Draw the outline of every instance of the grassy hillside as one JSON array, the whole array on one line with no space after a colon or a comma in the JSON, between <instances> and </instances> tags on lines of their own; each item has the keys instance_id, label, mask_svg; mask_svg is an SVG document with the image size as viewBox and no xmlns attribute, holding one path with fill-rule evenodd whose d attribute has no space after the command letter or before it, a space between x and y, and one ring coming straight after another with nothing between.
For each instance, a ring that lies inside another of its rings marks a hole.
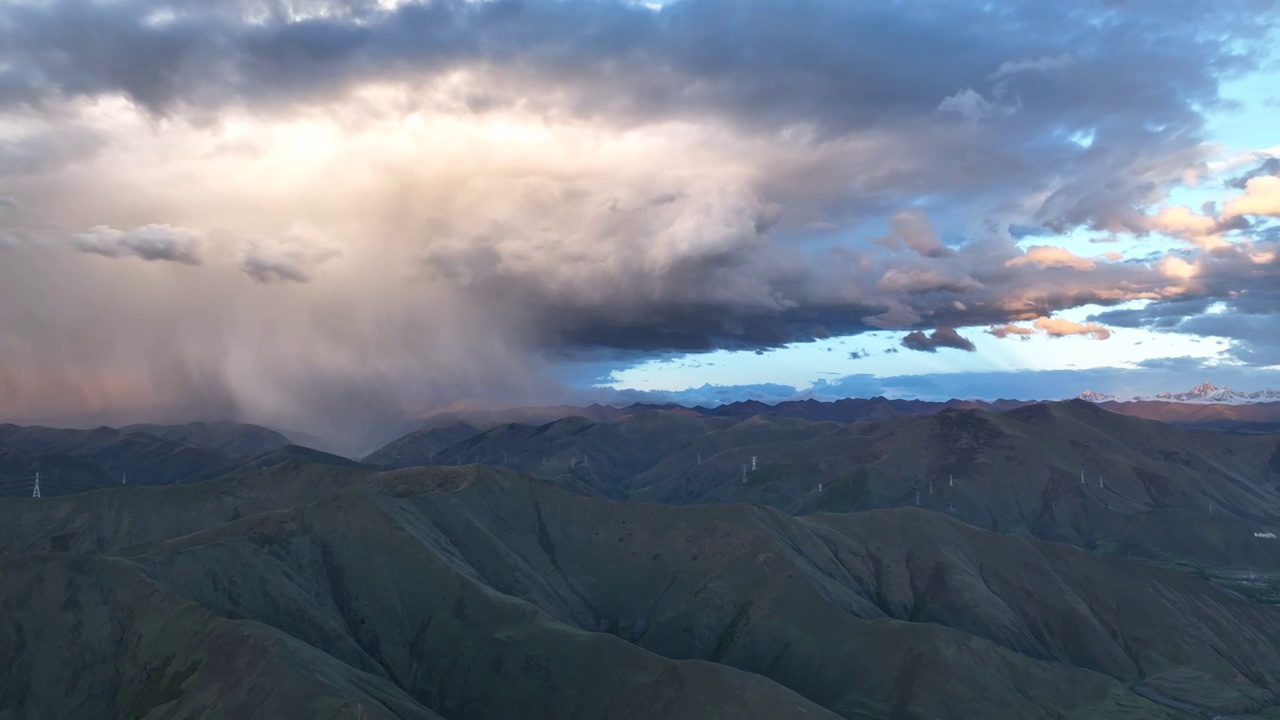
<instances>
[{"instance_id":1,"label":"grassy hillside","mask_svg":"<svg viewBox=\"0 0 1280 720\"><path fill-rule=\"evenodd\" d=\"M268 468L246 468L219 481L168 487L115 489L43 501L0 499L1 605L12 619L0 632L0 716L224 717L256 702L289 704L273 717L634 717L745 718L1194 717L1177 706L1211 714L1259 712L1278 703L1271 688L1280 687L1280 611L1219 590L1189 574L1094 556L1072 547L990 533L929 511L914 508L796 518L769 508L739 504L660 505L617 502L576 494L506 471L476 466L381 471L309 463L295 458ZM82 660L62 667L71 646Z\"/></svg>"},{"instance_id":2,"label":"grassy hillside","mask_svg":"<svg viewBox=\"0 0 1280 720\"><path fill-rule=\"evenodd\" d=\"M284 435L259 426L234 423L195 423L184 425L137 425L119 429L105 427L83 430L0 425L0 496L31 496L35 474L40 473L43 496L59 496L123 485L169 485L213 479L244 466L260 467L273 465L293 457L333 465L363 466L354 461L307 447L293 445Z\"/></svg>"},{"instance_id":3,"label":"grassy hillside","mask_svg":"<svg viewBox=\"0 0 1280 720\"><path fill-rule=\"evenodd\" d=\"M31 495L31 478L41 472L43 495L60 495L120 484L126 479L131 484L154 485L203 480L218 476L234 468L243 459L224 450L187 444L181 441L104 427L90 430L78 430L0 425L0 495Z\"/></svg>"},{"instance_id":4,"label":"grassy hillside","mask_svg":"<svg viewBox=\"0 0 1280 720\"><path fill-rule=\"evenodd\" d=\"M256 425L224 421L210 423L198 422L180 425L137 424L121 428L120 432L147 435L177 442L196 447L218 450L234 457L246 457L271 451L291 444L290 439L280 432Z\"/></svg>"},{"instance_id":5,"label":"grassy hillside","mask_svg":"<svg viewBox=\"0 0 1280 720\"><path fill-rule=\"evenodd\" d=\"M392 467L407 467L430 464L437 453L449 447L478 435L482 432L477 426L461 421L448 421L437 424L433 424L404 436L383 447L362 459L370 464Z\"/></svg>"},{"instance_id":6,"label":"grassy hillside","mask_svg":"<svg viewBox=\"0 0 1280 720\"><path fill-rule=\"evenodd\" d=\"M447 464L480 462L511 467L582 494L664 504L747 502L767 505L795 515L919 506L998 532L1065 542L1107 555L1219 567L1238 565L1280 570L1280 542L1257 536L1280 531L1280 436L1231 434L1182 428L1112 413L1084 401L1022 405L1002 413L952 408L935 414L847 424L765 414L743 419L695 417L656 409L601 423L574 417L539 426L508 424L470 438L436 454L432 461Z\"/></svg>"}]
</instances>

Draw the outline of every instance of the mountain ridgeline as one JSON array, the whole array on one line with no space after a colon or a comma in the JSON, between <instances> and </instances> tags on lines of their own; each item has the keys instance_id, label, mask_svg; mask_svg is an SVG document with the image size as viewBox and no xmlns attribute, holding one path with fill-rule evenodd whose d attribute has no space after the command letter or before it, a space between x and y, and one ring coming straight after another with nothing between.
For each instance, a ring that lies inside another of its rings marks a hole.
<instances>
[{"instance_id":1,"label":"mountain ridgeline","mask_svg":"<svg viewBox=\"0 0 1280 720\"><path fill-rule=\"evenodd\" d=\"M1280 435L1191 429L1115 413L1085 401L924 406L875 400L706 409L651 407L516 410L517 423L491 417L442 418L357 461L290 444L289 436L256 426L227 424L61 430L0 425L0 469L17 477L0 506L0 718L170 719L267 718L383 719L613 718L1280 718ZM33 473L42 474L43 498L31 499Z\"/></svg>"},{"instance_id":2,"label":"mountain ridgeline","mask_svg":"<svg viewBox=\"0 0 1280 720\"><path fill-rule=\"evenodd\" d=\"M1280 544L1264 541L1257 535L1280 531L1280 435L1236 434L1187 429L1112 413L1085 401L1023 405L1007 411L949 408L930 415L901 415L877 422L818 421L783 415L756 415L743 419L650 409L600 422L573 416L538 425L505 423L434 451L428 463L444 465L487 464L509 467L577 493L613 499L669 504L745 502L769 506L793 515L907 507L927 508L988 530L1074 544L1096 552L1161 561L1280 568ZM440 447L460 432L458 424L421 429L364 459L372 464L395 468L420 464L427 449Z\"/></svg>"},{"instance_id":3,"label":"mountain ridgeline","mask_svg":"<svg viewBox=\"0 0 1280 720\"><path fill-rule=\"evenodd\" d=\"M135 425L118 429L107 427L84 430L0 425L0 495L32 495L37 474L41 479L41 494L48 496L64 495L122 485L166 485L208 480L231 472L246 464L270 464L294 455L307 455L337 463L350 461L296 445L284 434L256 425L224 422L180 425Z\"/></svg>"}]
</instances>

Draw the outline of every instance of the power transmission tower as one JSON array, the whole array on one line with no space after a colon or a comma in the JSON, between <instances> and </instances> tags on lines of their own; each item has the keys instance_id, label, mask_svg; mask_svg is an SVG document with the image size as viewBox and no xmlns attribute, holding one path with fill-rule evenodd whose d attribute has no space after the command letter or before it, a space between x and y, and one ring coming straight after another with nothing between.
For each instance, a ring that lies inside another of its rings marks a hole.
<instances>
[{"instance_id":1,"label":"power transmission tower","mask_svg":"<svg viewBox=\"0 0 1280 720\"><path fill-rule=\"evenodd\" d=\"M751 461L751 471L757 471L757 456L752 456Z\"/></svg>"},{"instance_id":2,"label":"power transmission tower","mask_svg":"<svg viewBox=\"0 0 1280 720\"><path fill-rule=\"evenodd\" d=\"M42 497L41 493L40 484L40 478L39 473L36 473L35 478L32 498L38 499Z\"/></svg>"},{"instance_id":3,"label":"power transmission tower","mask_svg":"<svg viewBox=\"0 0 1280 720\"><path fill-rule=\"evenodd\" d=\"M747 484L747 470L748 466L744 463L742 466L742 484Z\"/></svg>"}]
</instances>

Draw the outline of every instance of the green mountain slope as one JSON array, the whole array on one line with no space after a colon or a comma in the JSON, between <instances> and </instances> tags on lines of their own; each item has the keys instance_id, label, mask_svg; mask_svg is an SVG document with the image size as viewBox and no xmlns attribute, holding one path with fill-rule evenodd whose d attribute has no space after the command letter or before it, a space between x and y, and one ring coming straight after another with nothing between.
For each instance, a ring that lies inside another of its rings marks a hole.
<instances>
[{"instance_id":1,"label":"green mountain slope","mask_svg":"<svg viewBox=\"0 0 1280 720\"><path fill-rule=\"evenodd\" d=\"M433 461L446 464L480 462L509 466L581 494L664 504L747 502L768 505L792 514L917 506L945 513L979 527L1010 534L1067 542L1101 553L1166 562L1192 562L1215 567L1234 565L1280 570L1280 544L1260 536L1280 531L1280 436L1231 434L1187 429L1111 413L1083 401L1026 405L1003 413L953 408L929 416L896 417L882 422L845 424L763 414L741 420L695 417L657 409L601 423L575 417L540 426L509 424L476 436L438 453Z\"/></svg>"},{"instance_id":2,"label":"green mountain slope","mask_svg":"<svg viewBox=\"0 0 1280 720\"><path fill-rule=\"evenodd\" d=\"M255 702L272 687L301 707L321 707L333 717L645 717L732 718L1190 717L1177 706L1220 715L1274 707L1280 680L1280 612L1213 588L1189 575L1091 555L1075 548L986 532L932 512L913 509L792 517L771 508L738 504L653 505L589 498L502 470L481 467L427 468L382 472L289 460L266 469L247 468L216 482L153 488L121 488L44 501L0 499L1 604L14 618L0 634L0 667L7 667L0 716L124 717L126 705L139 717L219 717L233 705L211 702L217 687L235 687L225 703ZM72 646L85 665L54 667ZM136 630L150 645L120 643ZM227 654L247 658L240 664L220 664ZM110 695L112 714L95 709Z\"/></svg>"},{"instance_id":3,"label":"green mountain slope","mask_svg":"<svg viewBox=\"0 0 1280 720\"><path fill-rule=\"evenodd\" d=\"M60 495L120 484L127 479L130 484L154 485L210 479L233 469L242 459L223 450L186 444L181 441L103 427L90 430L76 430L0 425L0 495L31 494L31 481L37 472L42 474L42 492L47 495Z\"/></svg>"},{"instance_id":4,"label":"green mountain slope","mask_svg":"<svg viewBox=\"0 0 1280 720\"><path fill-rule=\"evenodd\" d=\"M246 457L271 451L291 444L291 440L282 433L257 425L223 421L210 423L200 422L176 425L138 424L120 428L120 432L142 434L182 443L191 446L221 451L235 457Z\"/></svg>"}]
</instances>

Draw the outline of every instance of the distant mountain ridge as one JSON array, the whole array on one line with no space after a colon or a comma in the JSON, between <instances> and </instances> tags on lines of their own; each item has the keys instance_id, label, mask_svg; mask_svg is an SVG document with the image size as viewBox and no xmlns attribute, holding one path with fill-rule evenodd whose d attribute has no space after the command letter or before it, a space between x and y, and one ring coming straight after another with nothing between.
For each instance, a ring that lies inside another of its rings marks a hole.
<instances>
[{"instance_id":1,"label":"distant mountain ridge","mask_svg":"<svg viewBox=\"0 0 1280 720\"><path fill-rule=\"evenodd\" d=\"M651 411L675 412L693 417L745 419L756 415L842 423L879 422L893 418L930 415L949 410L982 410L998 414L1045 401L1013 399L928 401L913 399L893 399L880 396L869 398L847 398L831 401L811 399L786 401L770 404L751 399L712 407L638 403L623 407L601 405L540 407L442 413L424 418L416 436L400 437L400 447L387 447L365 454L367 460L381 464L399 464L394 453L418 453L420 457L429 457L444 447L439 441L455 441L458 427L468 425L482 431L510 423L541 425L568 417L581 417L596 422L607 422ZM1193 402L1176 400L1181 396L1166 392L1167 398L1120 399L1116 396L1087 390L1076 398L1099 405L1112 412L1194 428L1251 432L1280 432L1280 392L1266 390L1250 393L1225 392L1255 400L1214 403L1215 393L1225 397L1224 389L1207 383L1194 390L1204 400ZM421 446L415 450L405 446L415 443Z\"/></svg>"},{"instance_id":2,"label":"distant mountain ridge","mask_svg":"<svg viewBox=\"0 0 1280 720\"><path fill-rule=\"evenodd\" d=\"M194 423L179 425L138 424L120 428L67 429L0 424L0 495L32 495L36 474L42 474L42 495L60 495L89 491L117 485L168 485L212 479L248 463L264 466L301 452L323 457L326 453L297 447L282 433L257 425L228 422ZM343 462L343 458L327 457L324 462Z\"/></svg>"},{"instance_id":3,"label":"distant mountain ridge","mask_svg":"<svg viewBox=\"0 0 1280 720\"><path fill-rule=\"evenodd\" d=\"M636 403L623 407L595 404L580 407L571 405L447 412L424 417L422 431L447 425L468 424L481 429L487 429L508 423L542 424L569 417L583 417L595 422L606 422L645 412L657 410L682 413L690 416L736 418L764 415L846 423L868 421L878 421L901 416L929 415L948 409L979 409L994 412L1002 412L1038 402L1034 400L998 399L993 401L952 399L941 401L930 401L914 399L896 399L877 396L868 398L844 398L836 400L809 399L784 401L771 404L755 400L746 400L714 406L688 406L676 403Z\"/></svg>"},{"instance_id":4,"label":"distant mountain ridge","mask_svg":"<svg viewBox=\"0 0 1280 720\"><path fill-rule=\"evenodd\" d=\"M751 503L798 515L920 506L989 530L1019 534L1134 557L1200 561L1217 567L1233 558L1280 571L1280 548L1258 542L1255 534L1280 524L1280 436L1256 431L1220 433L1162 424L1080 400L1022 405L1007 411L957 407L916 414L899 413L869 420L866 405L885 407L881 401L849 401L842 411L833 403L747 406L774 412L723 416L693 414L688 410L648 409L601 421L578 415L538 424L512 422L485 430L453 423L407 435L363 459L367 464L385 467L494 465L537 477L580 495L655 504ZM1218 411L1268 408L1150 403L1161 408L1197 410L1216 420ZM828 418L860 406L862 419L846 422ZM441 444L472 430L475 434L439 450Z\"/></svg>"},{"instance_id":5,"label":"distant mountain ridge","mask_svg":"<svg viewBox=\"0 0 1280 720\"><path fill-rule=\"evenodd\" d=\"M1218 386L1211 382L1205 382L1185 392L1175 393L1164 391L1151 396L1138 396L1122 401L1118 396L1086 390L1079 395L1079 399L1097 403L1106 402L1169 402L1182 403L1235 405L1274 402L1280 402L1280 391L1265 389L1252 392L1244 392Z\"/></svg>"}]
</instances>

